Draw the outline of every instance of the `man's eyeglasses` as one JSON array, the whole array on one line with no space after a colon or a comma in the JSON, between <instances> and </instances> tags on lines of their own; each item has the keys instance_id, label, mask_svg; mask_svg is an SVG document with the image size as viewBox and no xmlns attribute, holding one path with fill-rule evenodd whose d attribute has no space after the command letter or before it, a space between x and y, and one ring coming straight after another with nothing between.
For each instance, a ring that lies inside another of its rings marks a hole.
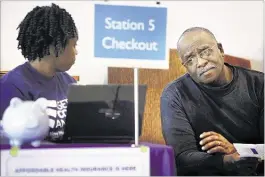
<instances>
[{"instance_id":1,"label":"man's eyeglasses","mask_svg":"<svg viewBox=\"0 0 265 177\"><path fill-rule=\"evenodd\" d=\"M198 53L197 53L194 55L189 56L187 60L186 61L182 63L185 67L190 66L196 65L198 62L198 56L203 59L209 59L210 55L211 57L214 52L213 48L216 45L211 46L213 47L208 48L205 49Z\"/></svg>"}]
</instances>

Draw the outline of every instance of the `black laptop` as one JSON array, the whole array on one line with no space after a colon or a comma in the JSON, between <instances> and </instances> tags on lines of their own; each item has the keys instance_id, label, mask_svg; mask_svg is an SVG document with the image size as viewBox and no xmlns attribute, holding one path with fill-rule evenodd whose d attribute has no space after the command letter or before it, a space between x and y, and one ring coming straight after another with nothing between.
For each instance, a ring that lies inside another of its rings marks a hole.
<instances>
[{"instance_id":1,"label":"black laptop","mask_svg":"<svg viewBox=\"0 0 265 177\"><path fill-rule=\"evenodd\" d=\"M69 89L68 98L68 104L64 138L65 142L78 143L133 143L135 137L134 104L134 85L71 85ZM139 95L139 114L138 118L139 122L139 136L141 135L142 129L142 123L144 111L147 86L145 85L138 85Z\"/></svg>"}]
</instances>

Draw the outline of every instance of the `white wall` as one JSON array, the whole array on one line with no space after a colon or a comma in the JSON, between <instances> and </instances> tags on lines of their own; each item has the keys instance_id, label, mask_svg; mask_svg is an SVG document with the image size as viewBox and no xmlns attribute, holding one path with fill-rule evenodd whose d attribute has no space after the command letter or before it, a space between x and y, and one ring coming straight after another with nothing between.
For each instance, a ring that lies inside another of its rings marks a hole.
<instances>
[{"instance_id":1,"label":"white wall","mask_svg":"<svg viewBox=\"0 0 265 177\"><path fill-rule=\"evenodd\" d=\"M263 1L191 1L183 2L185 1L172 2L168 1L162 3L169 7L169 27L171 37L170 46L174 47L177 39L185 29L194 26L202 26L207 28L213 32L218 40L222 43L225 51L225 53L239 57L245 58L251 60L252 68L256 70L263 71L263 20Z\"/></svg>"},{"instance_id":2,"label":"white wall","mask_svg":"<svg viewBox=\"0 0 265 177\"><path fill-rule=\"evenodd\" d=\"M217 39L222 43L226 53L232 55L245 58L250 59L252 64L253 69L263 71L263 2L257 1L218 1L214 2L206 1L167 1L160 4L168 8L168 31L169 39L167 42L170 48L175 48L178 37L185 29L194 26L202 26L208 28L215 34ZM80 75L80 83L91 84L100 84L107 83L107 68L99 63L92 61L93 53L92 49L93 41L93 5L96 1L53 1L57 4L64 8L72 14L78 28L80 38L78 42L78 53L76 64L70 69L69 73L73 75ZM50 5L51 1L1 1L1 61L0 70L10 70L25 61L17 47L17 40L16 42L17 33L16 28L25 15L36 5ZM151 6L155 5L155 1L129 1L125 2L119 1L111 1L107 3L116 4L145 5Z\"/></svg>"}]
</instances>

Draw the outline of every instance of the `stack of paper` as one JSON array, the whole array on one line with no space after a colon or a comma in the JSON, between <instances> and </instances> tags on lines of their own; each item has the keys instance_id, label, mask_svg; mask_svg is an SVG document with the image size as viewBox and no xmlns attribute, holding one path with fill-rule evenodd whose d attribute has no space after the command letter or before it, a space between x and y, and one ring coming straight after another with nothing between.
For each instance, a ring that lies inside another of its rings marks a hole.
<instances>
[{"instance_id":1,"label":"stack of paper","mask_svg":"<svg viewBox=\"0 0 265 177\"><path fill-rule=\"evenodd\" d=\"M264 144L244 144L234 143L234 145L237 151L240 155L240 157L254 157L261 158L263 161L264 157Z\"/></svg>"}]
</instances>

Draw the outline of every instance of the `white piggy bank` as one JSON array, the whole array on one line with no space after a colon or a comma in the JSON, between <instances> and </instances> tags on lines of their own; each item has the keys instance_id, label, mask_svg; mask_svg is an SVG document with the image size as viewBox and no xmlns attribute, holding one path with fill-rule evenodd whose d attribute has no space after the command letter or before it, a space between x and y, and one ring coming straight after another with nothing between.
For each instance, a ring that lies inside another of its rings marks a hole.
<instances>
[{"instance_id":1,"label":"white piggy bank","mask_svg":"<svg viewBox=\"0 0 265 177\"><path fill-rule=\"evenodd\" d=\"M9 107L7 107L3 115L1 124L3 129L4 135L8 137L12 147L20 147L24 143L31 143L31 145L35 147L39 146L41 141L48 135L49 129L49 118L46 112L47 104L47 100L44 98L40 98L35 101L23 101L18 98L11 99Z\"/></svg>"}]
</instances>

